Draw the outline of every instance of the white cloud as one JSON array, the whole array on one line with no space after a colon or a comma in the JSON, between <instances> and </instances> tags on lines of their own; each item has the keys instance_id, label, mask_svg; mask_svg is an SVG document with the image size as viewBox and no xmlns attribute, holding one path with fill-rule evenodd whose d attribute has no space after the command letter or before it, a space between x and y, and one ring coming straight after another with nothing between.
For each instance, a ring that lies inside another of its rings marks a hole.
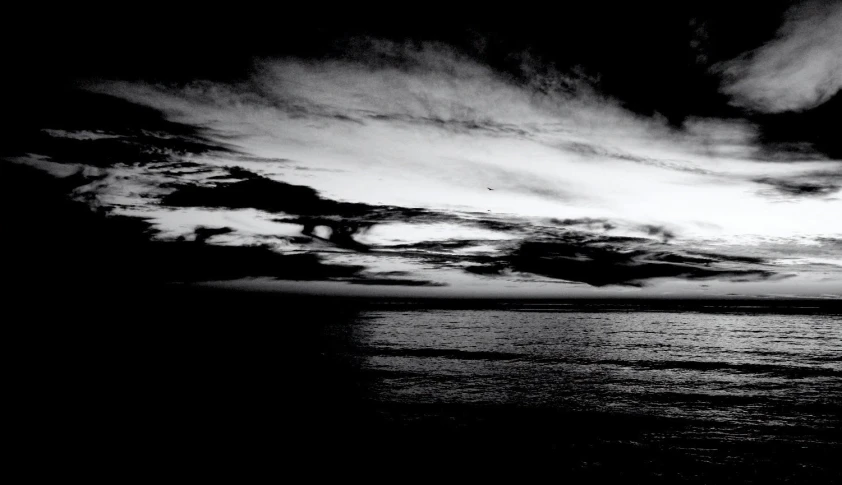
<instances>
[{"instance_id":1,"label":"white cloud","mask_svg":"<svg viewBox=\"0 0 842 485\"><path fill-rule=\"evenodd\" d=\"M43 155L33 154L28 154L24 156L5 158L11 162L30 166L48 173L57 178L63 178L83 172L83 166L76 164L71 164L59 163L51 161L49 157Z\"/></svg>"},{"instance_id":2,"label":"white cloud","mask_svg":"<svg viewBox=\"0 0 842 485\"><path fill-rule=\"evenodd\" d=\"M78 140L96 140L114 138L119 138L121 136L104 133L97 131L82 130L76 131L71 131L55 129L44 129L43 131L53 137L60 138L68 138Z\"/></svg>"},{"instance_id":3,"label":"white cloud","mask_svg":"<svg viewBox=\"0 0 842 485\"><path fill-rule=\"evenodd\" d=\"M842 169L842 162L820 159L790 163L760 159L756 127L743 120L692 119L679 131L656 119L640 117L582 87L570 91L572 81L561 76L556 83L543 77L538 87L521 85L439 45L416 49L381 42L369 56L317 62L294 59L264 60L250 82L239 85L199 82L186 86L165 86L131 83L106 83L95 89L165 111L170 119L209 129L208 136L236 145L253 158L212 154L190 159L205 166L238 165L280 181L312 187L329 199L495 216L523 221L545 218L604 218L631 226L654 225L667 227L678 236L670 243L688 248L710 241L741 251L746 240L768 242L789 237L842 234L839 199L804 198L779 201L763 195L754 179L795 177L821 170ZM154 219L169 236L186 233L197 214L164 210L150 203L165 176L123 167L125 177L100 199L131 206L133 211ZM384 223L359 236L362 242L378 244L454 238L501 239L498 234L448 227ZM245 234L268 235L279 228L255 214L232 221L219 219L221 213L207 214L207 224L230 226ZM475 281L473 276L455 272L448 282ZM401 64L377 62L381 53L402 59ZM249 220L260 228L249 230L236 224ZM309 170L291 170L290 162Z\"/></svg>"},{"instance_id":4,"label":"white cloud","mask_svg":"<svg viewBox=\"0 0 842 485\"><path fill-rule=\"evenodd\" d=\"M825 102L842 88L842 3L813 1L791 8L775 39L756 49L717 67L724 75L723 92L733 97L733 104L759 111L772 113L810 109Z\"/></svg>"},{"instance_id":5,"label":"white cloud","mask_svg":"<svg viewBox=\"0 0 842 485\"><path fill-rule=\"evenodd\" d=\"M445 241L455 239L484 240L500 240L515 239L516 237L508 233L464 226L453 223L441 223L419 224L396 222L394 223L378 224L357 238L362 243L383 246L399 244L410 244L433 241Z\"/></svg>"},{"instance_id":6,"label":"white cloud","mask_svg":"<svg viewBox=\"0 0 842 485\"><path fill-rule=\"evenodd\" d=\"M756 127L742 120L693 119L679 132L654 119L637 116L583 88L571 95L566 78L558 82L560 89L543 92L516 83L484 66L438 45L417 49L380 42L368 57L323 61L284 59L263 61L248 85L232 85L198 82L184 88L126 83L101 85L99 90L164 110L175 120L206 127L213 133L236 134L235 142L251 154L269 159L288 159L316 171L282 171L267 162L265 174L281 174L285 182L311 186L330 199L427 208L435 210L497 213L520 217L605 217L675 227L679 237L742 235L786 236L828 229L838 209L838 201L798 200L782 205L763 195L754 179L791 177L811 171L842 166L840 162L819 160L794 164L757 160ZM383 54L402 58L401 64L376 62ZM702 228L715 226L720 229L706 233Z\"/></svg>"}]
</instances>

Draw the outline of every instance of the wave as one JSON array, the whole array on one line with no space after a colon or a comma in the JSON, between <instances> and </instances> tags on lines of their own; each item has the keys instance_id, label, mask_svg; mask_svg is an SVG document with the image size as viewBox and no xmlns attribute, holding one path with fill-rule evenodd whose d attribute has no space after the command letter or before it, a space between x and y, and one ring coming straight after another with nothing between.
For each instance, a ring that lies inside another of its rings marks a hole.
<instances>
[{"instance_id":1,"label":"wave","mask_svg":"<svg viewBox=\"0 0 842 485\"><path fill-rule=\"evenodd\" d=\"M441 358L461 360L520 361L538 362L544 364L607 365L621 366L647 370L688 370L704 372L711 371L722 371L746 374L763 374L796 379L810 377L842 377L842 370L825 367L814 367L774 364L752 363L734 363L718 361L640 360L592 359L555 357L521 353L437 348L413 348L369 347L361 350L363 354L381 356L431 358Z\"/></svg>"},{"instance_id":2,"label":"wave","mask_svg":"<svg viewBox=\"0 0 842 485\"><path fill-rule=\"evenodd\" d=\"M640 360L629 361L623 360L599 360L594 363L632 367L646 369L680 369L704 371L714 371L718 370L749 374L768 374L791 378L798 378L819 376L842 377L842 370L838 370L824 367L812 367L771 364L741 363L732 363L716 361L670 361Z\"/></svg>"},{"instance_id":3,"label":"wave","mask_svg":"<svg viewBox=\"0 0 842 485\"><path fill-rule=\"evenodd\" d=\"M524 354L490 351L472 351L456 349L411 348L403 348L399 349L387 347L372 347L363 349L363 353L373 355L403 357L434 357L467 360L512 360L524 358Z\"/></svg>"}]
</instances>

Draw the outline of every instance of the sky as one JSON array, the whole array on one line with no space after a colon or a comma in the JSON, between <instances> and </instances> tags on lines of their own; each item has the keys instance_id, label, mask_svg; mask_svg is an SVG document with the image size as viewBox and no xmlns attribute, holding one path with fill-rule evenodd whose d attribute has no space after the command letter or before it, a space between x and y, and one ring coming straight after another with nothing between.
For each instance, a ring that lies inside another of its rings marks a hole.
<instances>
[{"instance_id":1,"label":"sky","mask_svg":"<svg viewBox=\"0 0 842 485\"><path fill-rule=\"evenodd\" d=\"M12 126L2 156L4 212L17 259L25 268L8 277L34 285L178 283L283 292L370 296L573 297L842 297L842 145L834 134L842 109L842 2L770 2L763 9L743 12L700 4L665 10L597 5L569 9L563 19L528 13L481 20L418 16L379 22L368 16L299 17L300 22L220 16L197 19L195 12L150 12L130 24L84 21L30 18L47 48L21 50L4 62L13 74L5 83Z\"/></svg>"}]
</instances>

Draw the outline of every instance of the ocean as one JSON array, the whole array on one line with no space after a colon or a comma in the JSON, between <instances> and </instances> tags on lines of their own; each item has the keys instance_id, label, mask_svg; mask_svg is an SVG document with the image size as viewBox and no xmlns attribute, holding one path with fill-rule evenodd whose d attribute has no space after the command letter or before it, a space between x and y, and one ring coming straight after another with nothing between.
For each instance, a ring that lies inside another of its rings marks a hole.
<instances>
[{"instance_id":1,"label":"ocean","mask_svg":"<svg viewBox=\"0 0 842 485\"><path fill-rule=\"evenodd\" d=\"M377 309L364 311L324 326L319 336L323 372L336 387L325 391L333 401L347 403L336 426L346 438L338 448L357 446L371 435L380 454L398 443L409 453L532 459L570 479L613 478L645 482L754 483L839 483L842 471L842 315L812 313L809 307L778 314L763 307L743 306L648 310L639 305L623 306L570 304L521 304L512 309Z\"/></svg>"},{"instance_id":2,"label":"ocean","mask_svg":"<svg viewBox=\"0 0 842 485\"><path fill-rule=\"evenodd\" d=\"M132 476L161 477L161 467L181 470L166 475L187 480L201 474L243 480L267 476L279 479L303 472L313 479L395 480L452 477L456 469L473 479L509 477L523 482L545 475L560 483L590 483L597 480L630 483L842 483L842 313L837 305L712 302L668 303L636 302L472 303L388 302L201 293L148 297L131 294L110 302L114 312L91 312L88 307L32 307L33 323L38 312L87 315L88 320L53 320L50 326L29 325L29 341L17 340L29 370L14 398L25 404L32 446L74 451L61 466L69 470L136 470Z\"/></svg>"}]
</instances>

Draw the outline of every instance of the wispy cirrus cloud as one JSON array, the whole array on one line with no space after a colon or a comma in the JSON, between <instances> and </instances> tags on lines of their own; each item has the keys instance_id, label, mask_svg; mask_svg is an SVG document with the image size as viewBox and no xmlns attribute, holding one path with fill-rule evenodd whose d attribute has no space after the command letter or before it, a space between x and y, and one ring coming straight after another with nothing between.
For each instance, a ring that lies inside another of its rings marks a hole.
<instances>
[{"instance_id":1,"label":"wispy cirrus cloud","mask_svg":"<svg viewBox=\"0 0 842 485\"><path fill-rule=\"evenodd\" d=\"M756 49L715 67L724 76L722 91L731 96L735 105L758 111L770 113L805 110L822 104L842 89L842 3L830 1L815 0L792 7L786 14L784 21L775 38Z\"/></svg>"},{"instance_id":2,"label":"wispy cirrus cloud","mask_svg":"<svg viewBox=\"0 0 842 485\"><path fill-rule=\"evenodd\" d=\"M813 231L813 227L789 228L768 224L756 216L768 205L763 195L745 196L759 179L785 179L803 172L840 164L815 153L799 152L798 165L771 156L752 124L741 120L692 119L679 131L661 121L634 115L589 88L582 79L550 72L557 82L523 83L441 45L412 46L374 41L349 56L316 61L291 58L262 60L247 84L197 82L177 87L136 83L104 83L95 89L160 109L173 120L204 127L251 152L256 157L293 160L307 171L253 164L247 166L264 174L268 170L290 183L310 186L334 199L387 205L567 218L594 217L638 218L642 224L674 223L691 232L698 220L713 219L727 231ZM791 225L806 225L815 220L792 216ZM828 211L825 206L785 210Z\"/></svg>"}]
</instances>

